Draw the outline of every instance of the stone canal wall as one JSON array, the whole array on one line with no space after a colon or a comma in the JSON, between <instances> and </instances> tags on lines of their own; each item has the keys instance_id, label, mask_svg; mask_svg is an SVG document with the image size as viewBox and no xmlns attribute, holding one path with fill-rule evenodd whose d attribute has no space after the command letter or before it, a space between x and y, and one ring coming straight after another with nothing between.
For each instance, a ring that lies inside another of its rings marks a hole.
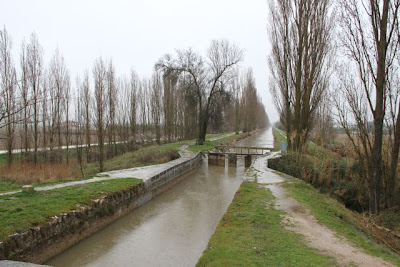
<instances>
[{"instance_id":1,"label":"stone canal wall","mask_svg":"<svg viewBox=\"0 0 400 267\"><path fill-rule=\"evenodd\" d=\"M7 259L37 263L42 263L109 224L152 199L187 177L197 167L201 160L203 154L199 153L197 155L171 167L140 184L116 193L107 195L101 198L94 200L91 205L79 207L75 210L52 217L48 224L31 228L27 231L9 236L8 240L0 243L0 260Z\"/></svg>"}]
</instances>

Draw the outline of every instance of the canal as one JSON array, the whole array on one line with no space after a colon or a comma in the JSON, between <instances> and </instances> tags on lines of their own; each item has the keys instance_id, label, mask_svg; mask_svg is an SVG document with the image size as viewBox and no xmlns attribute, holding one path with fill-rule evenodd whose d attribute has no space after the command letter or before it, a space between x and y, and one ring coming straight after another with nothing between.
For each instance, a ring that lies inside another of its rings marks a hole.
<instances>
[{"instance_id":1,"label":"canal","mask_svg":"<svg viewBox=\"0 0 400 267\"><path fill-rule=\"evenodd\" d=\"M101 230L45 263L52 266L194 266L204 250L217 225L233 198L242 181L245 170L243 162L239 161L237 168L232 168L216 166L208 166L207 161L204 159L196 171L181 182L166 192ZM271 147L273 144L272 129L267 129L241 142L241 146L258 146Z\"/></svg>"}]
</instances>

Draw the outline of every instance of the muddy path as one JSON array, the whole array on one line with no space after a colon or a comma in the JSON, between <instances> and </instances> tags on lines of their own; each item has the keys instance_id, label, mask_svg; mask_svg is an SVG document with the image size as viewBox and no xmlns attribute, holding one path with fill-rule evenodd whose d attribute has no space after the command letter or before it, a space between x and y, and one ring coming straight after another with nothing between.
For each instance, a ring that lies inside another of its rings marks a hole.
<instances>
[{"instance_id":1,"label":"muddy path","mask_svg":"<svg viewBox=\"0 0 400 267\"><path fill-rule=\"evenodd\" d=\"M261 157L256 159L250 172L247 172L247 179L257 178L257 182L263 186L269 189L276 198L276 209L284 211L285 215L283 219L283 223L288 230L304 235L307 245L318 250L323 254L330 256L334 259L339 266L395 266L383 260L365 253L359 248L355 247L350 241L324 226L318 223L315 218L306 207L291 197L283 186L283 183L290 182L290 179L278 174L267 167L267 163L268 157ZM273 154L269 157L277 156Z\"/></svg>"}]
</instances>

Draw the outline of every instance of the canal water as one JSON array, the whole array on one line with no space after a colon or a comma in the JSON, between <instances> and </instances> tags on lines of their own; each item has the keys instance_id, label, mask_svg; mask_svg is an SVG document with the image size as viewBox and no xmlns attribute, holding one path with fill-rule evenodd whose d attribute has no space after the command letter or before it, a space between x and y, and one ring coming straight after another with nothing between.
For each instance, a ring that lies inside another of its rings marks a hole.
<instances>
[{"instance_id":1,"label":"canal water","mask_svg":"<svg viewBox=\"0 0 400 267\"><path fill-rule=\"evenodd\" d=\"M227 209L243 179L245 170L243 163L239 160L237 168L232 167L208 166L205 158L196 171L184 180L166 192L113 223L45 263L52 266L194 266L204 250L218 223ZM271 128L241 142L241 146L267 146L273 140Z\"/></svg>"}]
</instances>

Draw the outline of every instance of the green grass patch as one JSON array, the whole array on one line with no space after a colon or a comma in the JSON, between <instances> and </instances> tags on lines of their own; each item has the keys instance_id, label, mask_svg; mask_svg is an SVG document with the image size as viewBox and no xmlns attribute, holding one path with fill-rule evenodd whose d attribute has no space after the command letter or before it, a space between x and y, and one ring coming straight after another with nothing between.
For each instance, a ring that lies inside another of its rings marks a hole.
<instances>
[{"instance_id":1,"label":"green grass patch","mask_svg":"<svg viewBox=\"0 0 400 267\"><path fill-rule=\"evenodd\" d=\"M80 186L75 186L46 191L24 192L19 193L9 196L0 197L0 241L5 239L12 233L25 231L30 227L37 226L48 222L50 217L64 212L68 212L76 208L78 204L86 205L91 204L92 200L106 194L117 192L136 185L142 182L142 180L133 178L109 180L91 183Z\"/></svg>"},{"instance_id":2,"label":"green grass patch","mask_svg":"<svg viewBox=\"0 0 400 267\"><path fill-rule=\"evenodd\" d=\"M218 133L216 134L208 134L206 135L206 139L211 139L220 138L228 133Z\"/></svg>"},{"instance_id":3,"label":"green grass patch","mask_svg":"<svg viewBox=\"0 0 400 267\"><path fill-rule=\"evenodd\" d=\"M161 145L153 145L145 147L140 148L133 152L129 152L124 154L104 161L104 171L108 171L115 170L138 167L158 164L167 162L171 160L179 157L178 150L184 144L180 142L178 143L173 143ZM96 161L95 163L90 163L83 166L83 171L85 175L92 174L99 172L99 165Z\"/></svg>"},{"instance_id":4,"label":"green grass patch","mask_svg":"<svg viewBox=\"0 0 400 267\"><path fill-rule=\"evenodd\" d=\"M273 127L273 131L274 141L274 151L280 151L281 149L281 143L283 142L287 142L286 136L281 132L283 131L276 129L278 128Z\"/></svg>"},{"instance_id":5,"label":"green grass patch","mask_svg":"<svg viewBox=\"0 0 400 267\"><path fill-rule=\"evenodd\" d=\"M235 134L218 139L213 141L208 140L207 139L203 145L195 145L189 146L188 150L192 151L193 152L198 152L207 151L212 149L219 145L231 143L230 142L237 139L241 139L247 136L249 134L247 133L238 133L240 134ZM222 135L223 134L219 135L222 136Z\"/></svg>"},{"instance_id":6,"label":"green grass patch","mask_svg":"<svg viewBox=\"0 0 400 267\"><path fill-rule=\"evenodd\" d=\"M13 183L8 182L0 181L0 193L8 192L13 191L17 191L21 189L21 185L20 185Z\"/></svg>"},{"instance_id":7,"label":"green grass patch","mask_svg":"<svg viewBox=\"0 0 400 267\"><path fill-rule=\"evenodd\" d=\"M207 151L212 149L216 147L217 146L216 141L214 141L206 140L203 145L192 145L188 147L188 150L194 152L198 152Z\"/></svg>"},{"instance_id":8,"label":"green grass patch","mask_svg":"<svg viewBox=\"0 0 400 267\"><path fill-rule=\"evenodd\" d=\"M164 163L179 157L178 150L186 143L195 141L193 140L187 140L189 141L184 141L159 145L150 145L141 147L133 152L128 152L118 156L104 160L104 171L108 171L122 169L146 166ZM76 179L64 178L53 179L52 181L40 182L35 182L40 180L38 179L27 179L26 184L31 184L36 187L46 186L69 182L89 179L98 175L99 167L98 161L93 163L85 164L83 166L84 177L77 177ZM227 143L238 138L243 138L246 134L241 134L224 137L227 133L223 133L219 134L215 134L207 135L207 140L205 145L201 146L193 146L188 149L194 152L209 150L222 143ZM23 183L11 182L14 179L12 177L0 182L0 193L12 191L20 190ZM71 159L76 158L77 150L73 145L68 152ZM0 154L0 167L6 163L6 154ZM66 157L66 149L54 151L60 154L61 159ZM14 157L17 163L21 158L21 154L15 154ZM44 160L44 152L39 152L39 160ZM76 170L80 167L77 165L71 165L71 169ZM214 141L209 141L210 138L220 138ZM80 171L75 171L74 174L79 175Z\"/></svg>"},{"instance_id":9,"label":"green grass patch","mask_svg":"<svg viewBox=\"0 0 400 267\"><path fill-rule=\"evenodd\" d=\"M41 187L54 185L66 183L85 180L91 179L95 177L111 177L107 174L93 174L91 175L87 175L83 178L79 178L71 180L62 180L47 182L33 183L32 186L37 187Z\"/></svg>"},{"instance_id":10,"label":"green grass patch","mask_svg":"<svg viewBox=\"0 0 400 267\"><path fill-rule=\"evenodd\" d=\"M333 260L327 256L321 254L316 250L306 246L302 237L298 234L285 230L282 224L282 218L283 212L274 209L275 200L271 192L255 183L251 182L243 182L230 206L220 222L214 234L211 238L207 247L199 261L197 266L334 266Z\"/></svg>"},{"instance_id":11,"label":"green grass patch","mask_svg":"<svg viewBox=\"0 0 400 267\"><path fill-rule=\"evenodd\" d=\"M386 247L382 245L377 244L369 234L367 230L363 228L360 222L360 215L344 207L345 206L329 196L318 192L312 186L301 181L297 181L293 183L287 183L284 185L295 199L309 208L314 217L322 224L347 238L357 246L361 248L368 254L382 258L395 264L400 266L400 257Z\"/></svg>"}]
</instances>

